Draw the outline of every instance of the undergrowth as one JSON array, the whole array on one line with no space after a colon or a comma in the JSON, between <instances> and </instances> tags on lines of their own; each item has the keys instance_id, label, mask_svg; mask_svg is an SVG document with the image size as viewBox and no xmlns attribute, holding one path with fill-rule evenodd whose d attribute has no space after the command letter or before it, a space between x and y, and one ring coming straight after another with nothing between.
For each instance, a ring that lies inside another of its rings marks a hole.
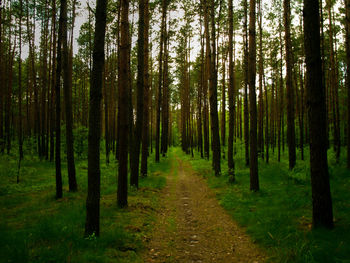
<instances>
[{"instance_id":1,"label":"undergrowth","mask_svg":"<svg viewBox=\"0 0 350 263\"><path fill-rule=\"evenodd\" d=\"M142 262L139 252L143 249L143 242L152 230L158 204L159 190L165 186L166 182L164 175L170 168L169 160L163 158L159 164L155 164L153 155L149 159L149 175L145 178L140 178L140 190L129 188L129 206L125 209L117 208L116 192L117 186L117 164L112 156L110 164L106 164L103 153L101 156L101 231L99 239L93 235L84 239L85 205L87 189L87 163L86 156L81 155L76 157L76 170L79 189L77 193L68 193L66 165L62 164L62 172L64 191L64 198L55 201L55 168L54 163L39 159L34 155L26 154L24 159L21 163L20 176L20 184L15 183L18 172L18 163L16 154L9 155L3 154L0 161L0 262L113 262ZM65 161L63 152L62 160Z\"/></svg>"},{"instance_id":2,"label":"undergrowth","mask_svg":"<svg viewBox=\"0 0 350 263\"><path fill-rule=\"evenodd\" d=\"M321 229L312 229L312 213L310 177L308 155L305 161L298 160L296 166L292 171L288 171L288 158L287 153L283 154L281 162L277 162L277 157L270 151L270 161L268 165L259 157L259 167L260 191L255 193L249 190L249 167L245 166L243 145L236 143L235 166L236 181L232 184L228 183L227 166L227 160L221 160L222 174L219 178L214 176L211 167L211 162L200 158L198 154L194 157L184 155L179 148L176 153L182 158L188 160L198 175L206 177L209 185L215 192L220 203L237 222L242 226L255 242L268 251L271 262L311 262L318 263L323 262L327 263L336 262L350 262L350 181L349 172L346 167L344 158L340 163L336 164L334 153L330 150L328 155L335 224L335 228L331 230ZM306 154L309 149L305 149Z\"/></svg>"}]
</instances>

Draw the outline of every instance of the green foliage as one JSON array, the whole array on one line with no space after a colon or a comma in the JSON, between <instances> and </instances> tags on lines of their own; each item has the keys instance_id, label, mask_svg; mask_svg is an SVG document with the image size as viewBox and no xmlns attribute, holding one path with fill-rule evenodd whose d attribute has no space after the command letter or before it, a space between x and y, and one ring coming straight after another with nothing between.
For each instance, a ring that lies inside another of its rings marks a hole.
<instances>
[{"instance_id":1,"label":"green foliage","mask_svg":"<svg viewBox=\"0 0 350 263\"><path fill-rule=\"evenodd\" d=\"M114 160L108 166L104 160L105 155L101 153L101 230L100 237L92 236L84 239L85 213L85 205L87 186L87 160L78 159L76 163L77 179L80 190L76 193L68 193L66 166L63 162L62 170L64 197L59 200L55 200L55 164L26 155L22 163L20 178L20 183L16 185L17 161L16 153L12 156L2 155L0 161L0 233L0 262L142 262L139 252L142 248L142 241L151 231L158 205L159 189L165 186L166 181L163 173L170 170L170 162L165 159L159 164L152 163L154 158L150 157L149 162L150 171L147 178L140 178L140 190L129 189L129 207L125 209L118 209L116 197L117 182L116 178L117 164ZM84 130L79 130L78 134L84 137Z\"/></svg>"},{"instance_id":2,"label":"green foliage","mask_svg":"<svg viewBox=\"0 0 350 263\"><path fill-rule=\"evenodd\" d=\"M78 158L87 158L88 148L88 130L86 127L82 126L81 126L73 130L74 138L74 149L76 154Z\"/></svg>"},{"instance_id":3,"label":"green foliage","mask_svg":"<svg viewBox=\"0 0 350 263\"><path fill-rule=\"evenodd\" d=\"M233 185L228 183L226 161L222 159L223 176L217 177L212 175L211 163L198 157L193 158L185 156L178 151L182 158L189 160L198 174L207 178L209 186L214 190L220 203L239 224L244 227L253 240L269 251L271 262L349 262L350 254L350 208L349 204L350 194L348 190L350 186L349 171L345 169L345 160L341 160L340 165L335 165L335 158L329 150L330 174L335 220L335 228L331 231L324 229L312 229L312 212L309 161L298 161L292 172L288 170L288 155L283 153L281 163L277 162L275 156L271 153L270 165L259 159L259 173L261 188L260 192L254 193L249 190L249 167L244 166L244 156L243 145L236 144L237 153L235 157L236 165L236 181Z\"/></svg>"}]
</instances>

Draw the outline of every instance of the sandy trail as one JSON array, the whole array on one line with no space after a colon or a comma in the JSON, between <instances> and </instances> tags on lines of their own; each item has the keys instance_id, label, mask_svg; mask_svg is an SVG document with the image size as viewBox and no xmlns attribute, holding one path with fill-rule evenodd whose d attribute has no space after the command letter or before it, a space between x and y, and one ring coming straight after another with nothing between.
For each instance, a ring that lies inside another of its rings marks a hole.
<instances>
[{"instance_id":1,"label":"sandy trail","mask_svg":"<svg viewBox=\"0 0 350 263\"><path fill-rule=\"evenodd\" d=\"M208 187L206 183L202 177L195 174L189 163L187 163L177 158L173 160L171 172L167 177L167 185L163 190L161 200L161 207L154 228L154 232L145 248L147 248L143 256L144 262L219 262L264 262L266 258L264 254L249 238L244 232L231 218L218 203L213 192Z\"/></svg>"}]
</instances>

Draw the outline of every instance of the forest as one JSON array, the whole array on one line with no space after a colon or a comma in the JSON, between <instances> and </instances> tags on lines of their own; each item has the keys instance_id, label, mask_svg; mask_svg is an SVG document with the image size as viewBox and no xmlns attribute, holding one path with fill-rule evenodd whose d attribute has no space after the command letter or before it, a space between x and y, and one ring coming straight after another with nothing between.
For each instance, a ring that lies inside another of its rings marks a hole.
<instances>
[{"instance_id":1,"label":"forest","mask_svg":"<svg viewBox=\"0 0 350 263\"><path fill-rule=\"evenodd\" d=\"M350 0L16 0L0 0L0 262L284 262L347 263L350 259Z\"/></svg>"}]
</instances>

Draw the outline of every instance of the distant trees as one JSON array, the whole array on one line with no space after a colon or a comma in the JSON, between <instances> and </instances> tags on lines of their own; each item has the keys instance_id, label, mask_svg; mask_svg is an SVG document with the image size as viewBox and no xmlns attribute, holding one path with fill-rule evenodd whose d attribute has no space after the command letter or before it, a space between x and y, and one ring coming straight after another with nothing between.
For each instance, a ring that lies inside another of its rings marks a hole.
<instances>
[{"instance_id":1,"label":"distant trees","mask_svg":"<svg viewBox=\"0 0 350 263\"><path fill-rule=\"evenodd\" d=\"M133 1L98 1L97 6L86 4L88 16L81 27L77 40L78 51L73 50L75 21L79 13L79 1L60 0L59 6L55 0L45 1L16 0L0 2L0 154L18 155L19 160L32 153L42 160L56 160L56 198L62 198L61 156L67 159L69 191L77 191L75 162L84 150L81 144L74 144L74 136L89 126L89 184L87 206L97 207L99 192L97 188L99 180L99 142L102 136L107 165L115 158L118 162L118 206L127 206L128 172L130 168L130 184L138 188L139 176L148 176L148 161L151 156L158 162L167 157L169 145L180 145L185 153L212 160L214 175L229 174L229 181L235 180L235 169L236 153L242 154L246 166L250 167L251 190L259 191L258 156L268 163L270 159L283 160L288 147L289 169L293 169L298 162L308 158L306 151L310 145L312 159L311 169L315 180L315 148L324 154L325 149L317 148L320 141L332 146L336 160L341 166L341 153L347 144L347 164L350 169L350 87L349 0L345 0L345 20L335 14L343 9L338 7L342 0L319 2L319 20L322 82L310 82L319 72L310 73L305 67L305 51L309 67L317 54L310 53L311 44L316 46L313 32L303 30L302 3L293 3L289 0L266 2L260 0L224 1L167 0L155 1L143 0ZM326 104L319 111L325 111L325 134L315 135L315 114L314 102ZM328 185L322 185L325 194L319 194L318 183L316 178L316 197L326 198ZM324 85L324 98L310 95L322 92L313 86ZM339 38L340 28L345 25L345 38ZM227 167L221 167L221 157L227 158ZM184 16L174 18L175 8ZM88 234L95 233L97 228L89 227ZM308 9L312 0L304 0ZM58 5L60 10L58 22L56 15ZM104 56L105 62L96 55Z\"/></svg>"}]
</instances>

